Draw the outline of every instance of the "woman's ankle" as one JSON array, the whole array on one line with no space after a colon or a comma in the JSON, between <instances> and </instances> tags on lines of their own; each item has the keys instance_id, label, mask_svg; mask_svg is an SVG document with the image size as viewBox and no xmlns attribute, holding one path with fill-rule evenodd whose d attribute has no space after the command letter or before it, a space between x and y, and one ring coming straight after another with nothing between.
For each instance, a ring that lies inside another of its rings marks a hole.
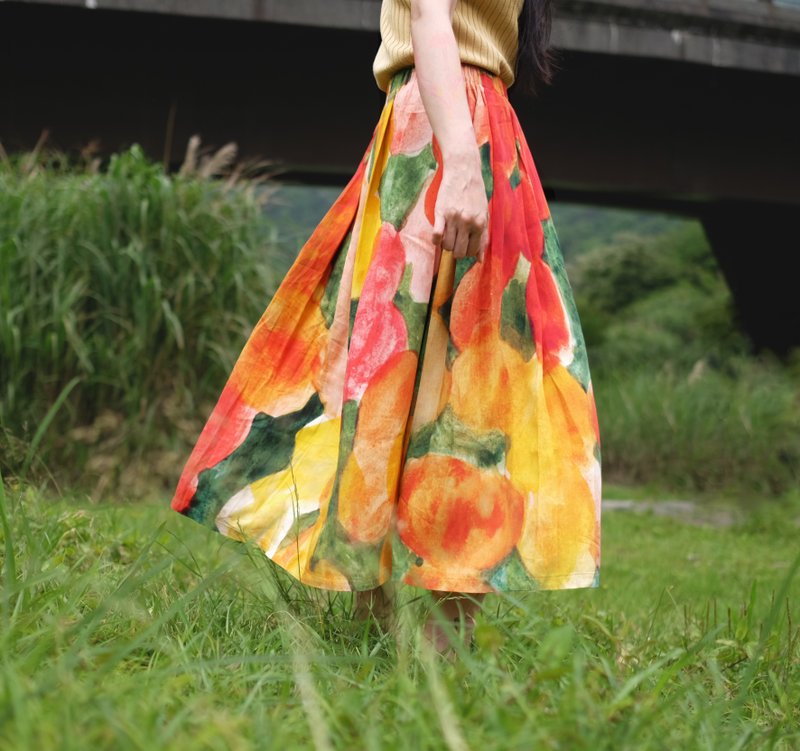
<instances>
[{"instance_id":1,"label":"woman's ankle","mask_svg":"<svg viewBox=\"0 0 800 751\"><path fill-rule=\"evenodd\" d=\"M474 622L476 614L480 611L484 593L466 593L437 591L433 590L432 594L435 601L435 606L439 608L441 613L449 621L460 621L463 615L465 622Z\"/></svg>"},{"instance_id":2,"label":"woman's ankle","mask_svg":"<svg viewBox=\"0 0 800 751\"><path fill-rule=\"evenodd\" d=\"M425 641L438 652L451 658L454 656L453 631L456 638L466 646L472 646L476 615L480 611L483 593L473 594L433 591L434 605L423 626L422 632Z\"/></svg>"},{"instance_id":3,"label":"woman's ankle","mask_svg":"<svg viewBox=\"0 0 800 751\"><path fill-rule=\"evenodd\" d=\"M355 591L354 596L354 615L356 619L365 620L371 615L379 619L387 619L392 612L394 604L393 591L391 587L386 584L368 590Z\"/></svg>"}]
</instances>

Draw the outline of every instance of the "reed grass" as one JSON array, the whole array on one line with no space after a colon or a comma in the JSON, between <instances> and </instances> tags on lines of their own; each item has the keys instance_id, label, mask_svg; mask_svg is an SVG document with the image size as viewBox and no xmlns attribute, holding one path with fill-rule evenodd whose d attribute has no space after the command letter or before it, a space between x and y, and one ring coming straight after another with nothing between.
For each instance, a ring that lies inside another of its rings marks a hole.
<instances>
[{"instance_id":1,"label":"reed grass","mask_svg":"<svg viewBox=\"0 0 800 751\"><path fill-rule=\"evenodd\" d=\"M699 359L689 371L670 366L616 370L604 373L596 387L604 466L607 481L635 485L645 483L683 492L702 494L725 492L745 497L778 495L800 485L800 383L775 359L767 355L728 361L724 370L712 367L707 359Z\"/></svg>"},{"instance_id":2,"label":"reed grass","mask_svg":"<svg viewBox=\"0 0 800 751\"><path fill-rule=\"evenodd\" d=\"M94 160L76 164L57 152L13 156L0 163L0 356L2 367L0 378L0 466L8 471L35 470L40 477L51 471L67 484L106 477L105 487L119 480L120 467L148 445L167 452L178 436L195 432L197 416L220 389L240 347L273 294L287 264L274 248L275 227L264 219L263 202L268 194L256 179L208 179L230 162L230 151L198 161L196 142L180 174L166 176L160 164L149 161L137 145L112 157L102 172Z\"/></svg>"}]
</instances>

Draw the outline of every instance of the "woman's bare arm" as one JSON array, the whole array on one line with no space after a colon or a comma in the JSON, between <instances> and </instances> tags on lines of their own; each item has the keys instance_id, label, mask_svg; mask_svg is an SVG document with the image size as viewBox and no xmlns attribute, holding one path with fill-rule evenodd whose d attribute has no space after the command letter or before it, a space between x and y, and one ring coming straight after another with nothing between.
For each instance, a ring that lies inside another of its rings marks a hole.
<instances>
[{"instance_id":1,"label":"woman's bare arm","mask_svg":"<svg viewBox=\"0 0 800 751\"><path fill-rule=\"evenodd\" d=\"M452 16L458 0L411 0L411 33L419 91L434 134L441 150L444 168L435 209L434 242L453 252L456 258L476 255L482 260L487 238L488 207L481 169L481 161L470 114L458 48L452 25Z\"/></svg>"}]
</instances>

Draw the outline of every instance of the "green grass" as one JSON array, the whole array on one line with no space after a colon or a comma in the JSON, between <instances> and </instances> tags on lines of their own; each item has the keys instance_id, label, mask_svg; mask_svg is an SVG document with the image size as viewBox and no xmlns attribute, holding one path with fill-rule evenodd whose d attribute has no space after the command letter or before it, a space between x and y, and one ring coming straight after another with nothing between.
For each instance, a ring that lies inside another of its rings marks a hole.
<instances>
[{"instance_id":1,"label":"green grass","mask_svg":"<svg viewBox=\"0 0 800 751\"><path fill-rule=\"evenodd\" d=\"M606 480L633 484L654 483L680 494L724 493L743 497L778 495L800 485L800 385L790 373L765 357L760 361L751 358L728 363L731 372L725 372L702 361L688 372L671 367L618 369L601 375L595 386Z\"/></svg>"},{"instance_id":2,"label":"green grass","mask_svg":"<svg viewBox=\"0 0 800 751\"><path fill-rule=\"evenodd\" d=\"M75 498L54 500L29 487L11 486L2 495L3 596L0 605L0 747L18 749L250 749L637 749L791 749L800 744L800 649L797 538L800 498L793 496L761 506L744 524L728 529L702 528L651 515L607 511L604 517L600 588L488 596L476 634L478 648L453 665L431 656L418 644L418 624L426 606L422 590L401 589L399 639L351 621L352 595L302 588L251 548L216 535L167 509L166 503L90 505Z\"/></svg>"}]
</instances>

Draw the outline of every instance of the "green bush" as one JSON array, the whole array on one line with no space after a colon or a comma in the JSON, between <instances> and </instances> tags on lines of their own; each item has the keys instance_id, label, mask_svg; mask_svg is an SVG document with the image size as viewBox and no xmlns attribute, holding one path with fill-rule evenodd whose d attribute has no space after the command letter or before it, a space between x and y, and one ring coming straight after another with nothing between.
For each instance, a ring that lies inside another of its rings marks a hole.
<instances>
[{"instance_id":1,"label":"green bush","mask_svg":"<svg viewBox=\"0 0 800 751\"><path fill-rule=\"evenodd\" d=\"M750 349L749 339L736 327L732 300L729 290L721 282L704 289L683 280L655 291L629 305L624 312L616 316L604 315L602 328L588 332L595 337L588 344L592 348L593 362L599 370L637 369L647 366L658 369L667 364L683 369L690 368L698 359L706 359L711 366L722 367L727 360L747 354Z\"/></svg>"},{"instance_id":2,"label":"green bush","mask_svg":"<svg viewBox=\"0 0 800 751\"><path fill-rule=\"evenodd\" d=\"M48 466L66 481L86 480L86 475L117 477L129 458L125 449L158 446L165 451L182 429L189 436L197 426L185 421L200 414L200 403L215 398L242 344L271 297L287 264L274 249L274 227L265 220L255 185L201 178L193 174L168 176L136 146L112 157L105 171L50 158L17 157L0 166L0 363L0 470L17 472L32 443L42 437L37 454L42 472ZM66 397L49 424L47 414L60 395Z\"/></svg>"}]
</instances>

